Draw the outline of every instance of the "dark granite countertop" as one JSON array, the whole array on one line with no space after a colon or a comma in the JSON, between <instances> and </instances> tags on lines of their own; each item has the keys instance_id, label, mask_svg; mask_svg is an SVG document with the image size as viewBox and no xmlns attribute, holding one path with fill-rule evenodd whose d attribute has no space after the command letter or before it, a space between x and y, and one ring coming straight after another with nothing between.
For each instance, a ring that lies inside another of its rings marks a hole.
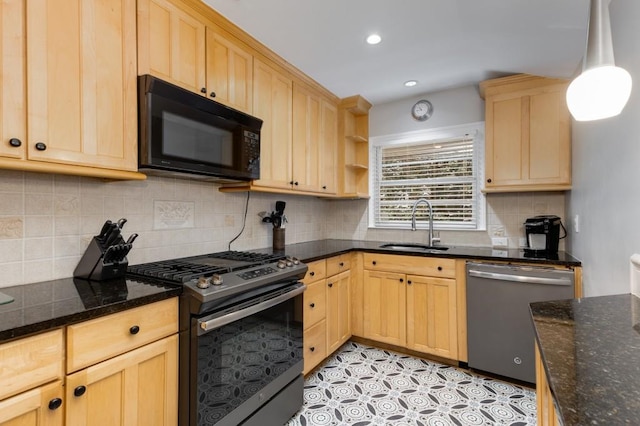
<instances>
[{"instance_id":1,"label":"dark granite countertop","mask_svg":"<svg viewBox=\"0 0 640 426\"><path fill-rule=\"evenodd\" d=\"M0 292L11 295L15 300L7 305L0 305L0 314L2 318L0 325L0 342L128 309L179 295L182 287L154 285L131 280L109 281L100 283L77 279L68 278L5 288L0 288ZM306 262L318 260L353 251L359 251L406 255L510 261L571 266L580 266L580 261L561 251L555 259L526 257L522 250L495 250L485 247L451 247L447 250L434 253L426 253L384 249L379 247L386 242L351 240L338 240L328 239L288 245L285 248L284 254L297 257ZM265 252L274 252L269 248L254 251Z\"/></svg>"},{"instance_id":2,"label":"dark granite countertop","mask_svg":"<svg viewBox=\"0 0 640 426\"><path fill-rule=\"evenodd\" d=\"M0 306L0 342L67 325L177 296L183 291L179 286L154 285L126 279L100 282L92 282L80 279L69 278L4 288L0 288L0 292L13 297L14 301Z\"/></svg>"},{"instance_id":3,"label":"dark granite countertop","mask_svg":"<svg viewBox=\"0 0 640 426\"><path fill-rule=\"evenodd\" d=\"M564 425L634 425L639 423L640 403L640 299L630 294L547 302L531 303L531 311L538 342L549 383Z\"/></svg>"},{"instance_id":4,"label":"dark granite countertop","mask_svg":"<svg viewBox=\"0 0 640 426\"><path fill-rule=\"evenodd\" d=\"M542 258L528 257L523 250L513 249L497 250L490 247L450 246L448 250L440 251L436 253L429 253L381 248L380 246L389 242L373 241L328 239L287 245L284 252L288 255L294 256L306 262L318 260L353 251L360 251L404 255L457 258L463 258L483 260L494 260L545 264L549 265L580 266L581 262L567 253L561 252L552 258ZM266 253L270 249L264 249Z\"/></svg>"}]
</instances>

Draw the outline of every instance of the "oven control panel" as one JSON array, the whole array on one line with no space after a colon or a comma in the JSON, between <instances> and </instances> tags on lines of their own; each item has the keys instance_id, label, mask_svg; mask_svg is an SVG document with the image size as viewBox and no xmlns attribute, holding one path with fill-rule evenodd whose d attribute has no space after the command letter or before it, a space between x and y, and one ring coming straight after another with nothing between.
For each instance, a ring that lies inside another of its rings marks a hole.
<instances>
[{"instance_id":1,"label":"oven control panel","mask_svg":"<svg viewBox=\"0 0 640 426\"><path fill-rule=\"evenodd\" d=\"M244 280L249 280L260 277L272 274L279 271L270 266L269 266L258 269L255 269L240 273L236 275Z\"/></svg>"}]
</instances>

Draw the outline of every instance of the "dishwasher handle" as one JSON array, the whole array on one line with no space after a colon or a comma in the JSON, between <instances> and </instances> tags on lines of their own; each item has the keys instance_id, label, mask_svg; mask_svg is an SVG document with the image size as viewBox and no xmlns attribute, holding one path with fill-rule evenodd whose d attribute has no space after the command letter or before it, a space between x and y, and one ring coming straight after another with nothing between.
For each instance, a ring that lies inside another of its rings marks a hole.
<instances>
[{"instance_id":1,"label":"dishwasher handle","mask_svg":"<svg viewBox=\"0 0 640 426\"><path fill-rule=\"evenodd\" d=\"M552 278L538 277L519 275L481 271L472 269L468 269L468 275L472 277L483 278L495 280L508 281L514 282L536 284L567 286L572 285L572 280L569 278Z\"/></svg>"}]
</instances>

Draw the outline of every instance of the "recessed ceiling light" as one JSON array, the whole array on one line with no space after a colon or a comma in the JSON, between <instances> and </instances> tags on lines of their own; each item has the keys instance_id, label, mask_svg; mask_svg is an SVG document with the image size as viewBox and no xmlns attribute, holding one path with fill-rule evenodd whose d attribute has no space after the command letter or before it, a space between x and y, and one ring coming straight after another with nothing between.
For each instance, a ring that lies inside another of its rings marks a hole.
<instances>
[{"instance_id":1,"label":"recessed ceiling light","mask_svg":"<svg viewBox=\"0 0 640 426\"><path fill-rule=\"evenodd\" d=\"M368 36L366 40L368 44L370 44L374 45L380 43L382 39L378 34L372 34Z\"/></svg>"},{"instance_id":2,"label":"recessed ceiling light","mask_svg":"<svg viewBox=\"0 0 640 426\"><path fill-rule=\"evenodd\" d=\"M403 84L407 87L411 87L416 86L418 82L415 80L410 80L408 81L407 81Z\"/></svg>"}]
</instances>

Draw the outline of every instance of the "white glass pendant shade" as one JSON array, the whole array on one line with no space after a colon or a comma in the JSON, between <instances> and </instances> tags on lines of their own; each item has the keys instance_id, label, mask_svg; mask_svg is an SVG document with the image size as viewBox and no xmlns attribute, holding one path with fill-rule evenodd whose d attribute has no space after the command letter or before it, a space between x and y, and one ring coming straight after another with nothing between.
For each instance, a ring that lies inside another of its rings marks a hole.
<instances>
[{"instance_id":1,"label":"white glass pendant shade","mask_svg":"<svg viewBox=\"0 0 640 426\"><path fill-rule=\"evenodd\" d=\"M587 121L603 119L620 114L630 96L632 85L631 75L625 70L615 66L614 59L608 7L610 0L591 0L587 49L585 54L582 74L572 81L566 93L567 107L576 121Z\"/></svg>"},{"instance_id":2,"label":"white glass pendant shade","mask_svg":"<svg viewBox=\"0 0 640 426\"><path fill-rule=\"evenodd\" d=\"M586 70L582 74L572 81L567 90L566 98L568 107L575 120L580 121L592 121L612 117L621 113L630 96L632 85L632 80L630 75L625 69L614 66L603 66Z\"/></svg>"}]
</instances>

